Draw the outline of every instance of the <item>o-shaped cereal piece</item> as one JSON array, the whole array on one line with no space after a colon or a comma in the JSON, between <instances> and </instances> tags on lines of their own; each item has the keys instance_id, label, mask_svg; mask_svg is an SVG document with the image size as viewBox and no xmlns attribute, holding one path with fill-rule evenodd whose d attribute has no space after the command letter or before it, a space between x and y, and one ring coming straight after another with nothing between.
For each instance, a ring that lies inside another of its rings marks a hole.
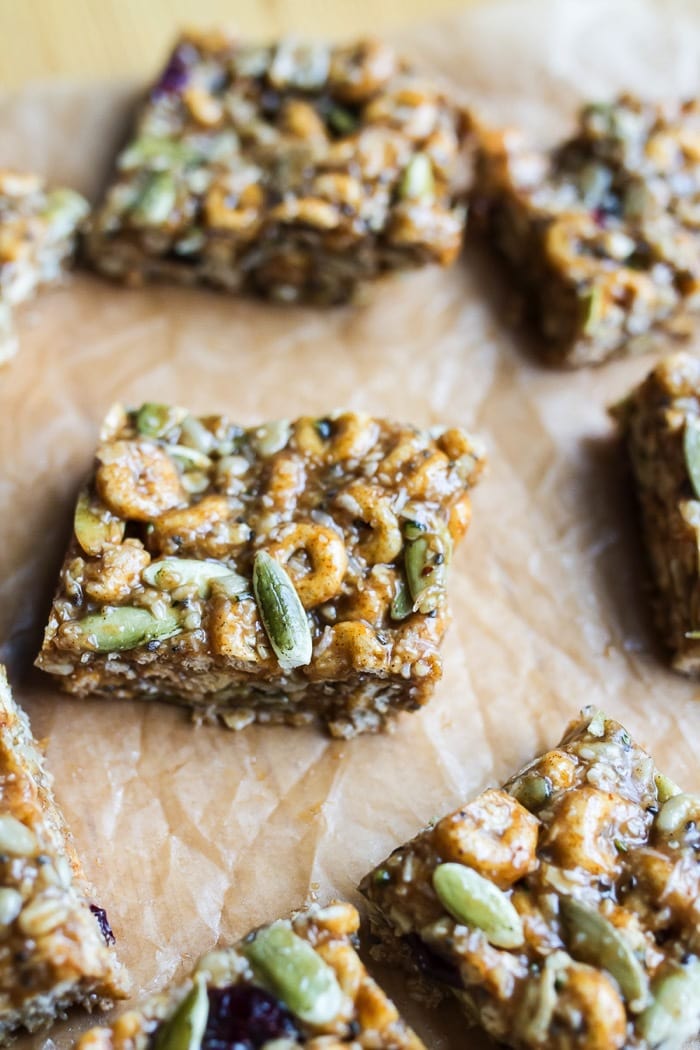
<instances>
[{"instance_id":1,"label":"o-shaped cereal piece","mask_svg":"<svg viewBox=\"0 0 700 1050\"><path fill-rule=\"evenodd\" d=\"M292 523L282 527L274 541L265 547L270 556L285 566L293 582L304 608L309 609L329 600L339 593L348 565L346 550L342 538L332 529L312 523ZM300 553L305 555L309 567L296 561L293 556Z\"/></svg>"}]
</instances>

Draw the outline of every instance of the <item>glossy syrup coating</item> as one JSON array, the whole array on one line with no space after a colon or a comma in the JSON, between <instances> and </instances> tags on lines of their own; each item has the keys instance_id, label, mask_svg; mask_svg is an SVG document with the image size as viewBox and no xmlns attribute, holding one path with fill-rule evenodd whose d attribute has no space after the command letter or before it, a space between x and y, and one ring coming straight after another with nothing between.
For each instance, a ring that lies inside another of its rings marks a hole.
<instances>
[{"instance_id":1,"label":"glossy syrup coating","mask_svg":"<svg viewBox=\"0 0 700 1050\"><path fill-rule=\"evenodd\" d=\"M73 694L148 699L160 697L193 706L201 718L218 716L233 729L257 720L324 724L337 736L381 729L398 710L415 710L428 700L441 673L440 644L448 622L447 584L453 552L470 522L470 492L485 464L480 444L458 427L428 431L350 411L245 429L222 417L194 417L181 408L148 404L129 414L118 408L108 417L96 455L94 475L78 498L72 543L66 556L38 665L56 676L61 685Z\"/></svg>"},{"instance_id":2,"label":"glossy syrup coating","mask_svg":"<svg viewBox=\"0 0 700 1050\"><path fill-rule=\"evenodd\" d=\"M494 1039L517 1050L605 1050L675 1048L700 1030L700 799L687 794L656 770L651 758L618 723L589 708L570 726L558 748L541 756L498 790L491 789L398 848L361 883L383 954L422 976L416 990L423 996L450 991Z\"/></svg>"},{"instance_id":3,"label":"glossy syrup coating","mask_svg":"<svg viewBox=\"0 0 700 1050\"><path fill-rule=\"evenodd\" d=\"M95 266L104 274L132 284L156 277L188 283L204 282L228 291L260 295L284 302L338 303L352 297L358 285L387 271L454 262L462 243L470 119L444 88L416 72L385 43L369 38L346 46L288 39L271 46L247 45L224 32L186 33L178 42L165 69L140 109L130 142L118 157L114 180L94 218L86 247Z\"/></svg>"}]
</instances>

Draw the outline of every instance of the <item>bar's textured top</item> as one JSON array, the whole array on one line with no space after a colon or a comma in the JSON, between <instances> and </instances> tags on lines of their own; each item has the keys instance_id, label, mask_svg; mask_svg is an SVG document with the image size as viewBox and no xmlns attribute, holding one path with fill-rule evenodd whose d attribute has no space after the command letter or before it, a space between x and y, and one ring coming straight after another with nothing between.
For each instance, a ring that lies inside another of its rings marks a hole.
<instances>
[{"instance_id":1,"label":"bar's textured top","mask_svg":"<svg viewBox=\"0 0 700 1050\"><path fill-rule=\"evenodd\" d=\"M111 1006L110 999L123 997L126 982L111 946L115 942L104 911L91 901L91 890L84 878L60 811L52 794L51 781L25 715L12 699L4 669L0 664L0 955L0 1044L20 1025L34 1032L76 1004L89 1008Z\"/></svg>"},{"instance_id":2,"label":"bar's textured top","mask_svg":"<svg viewBox=\"0 0 700 1050\"><path fill-rule=\"evenodd\" d=\"M323 907L316 906L252 932L234 947L211 951L200 960L190 977L116 1019L110 1026L92 1029L81 1038L75 1050L221 1050L228 1048L239 1050L292 1050L295 1046L318 1050L425 1050L424 1045L399 1016L398 1011L367 972L355 950L359 917L353 906L339 901Z\"/></svg>"},{"instance_id":3,"label":"bar's textured top","mask_svg":"<svg viewBox=\"0 0 700 1050\"><path fill-rule=\"evenodd\" d=\"M289 40L270 47L246 45L221 32L183 36L140 111L131 142L118 158L116 178L94 220L87 251L102 273L133 283L152 277L207 282L228 290L251 292L285 301L338 302L350 298L358 282L388 270L454 261L461 245L465 216L467 115L438 85L418 75L384 43L369 39L347 47Z\"/></svg>"},{"instance_id":4,"label":"bar's textured top","mask_svg":"<svg viewBox=\"0 0 700 1050\"><path fill-rule=\"evenodd\" d=\"M490 790L439 821L395 852L365 879L361 888L371 904L373 923L389 958L399 959L438 988L450 990L497 1041L521 1050L622 1050L677 1047L700 1030L700 798L688 795L655 769L653 760L618 723L589 708L568 730L558 748L544 754L498 790Z\"/></svg>"},{"instance_id":5,"label":"bar's textured top","mask_svg":"<svg viewBox=\"0 0 700 1050\"><path fill-rule=\"evenodd\" d=\"M138 412L112 411L103 431L94 478L78 499L74 530L38 665L57 675L68 690L79 694L172 699L221 716L232 729L252 721L323 722L338 736L381 727L396 710L417 708L428 699L442 670L438 648L448 621L446 585L453 546L466 531L470 516L469 490L485 465L481 447L460 428L436 428L430 432L348 411L244 429L219 416L196 418L180 409L146 403Z\"/></svg>"},{"instance_id":6,"label":"bar's textured top","mask_svg":"<svg viewBox=\"0 0 700 1050\"><path fill-rule=\"evenodd\" d=\"M36 175L0 169L0 364L17 351L17 340L11 321L11 307L29 299L40 285L54 282L60 278L66 261L71 257L75 248L78 228L88 212L88 204L77 192L64 188L48 189L43 179Z\"/></svg>"},{"instance_id":7,"label":"bar's textured top","mask_svg":"<svg viewBox=\"0 0 700 1050\"><path fill-rule=\"evenodd\" d=\"M485 132L477 168L479 211L486 214L497 246L512 266L516 279L527 291L527 305L544 340L542 349L554 363L577 365L599 362L617 353L628 353L666 346L693 330L700 300L700 103L649 104L627 95L607 104L591 104L582 109L575 135L549 153L533 151L516 132Z\"/></svg>"}]
</instances>

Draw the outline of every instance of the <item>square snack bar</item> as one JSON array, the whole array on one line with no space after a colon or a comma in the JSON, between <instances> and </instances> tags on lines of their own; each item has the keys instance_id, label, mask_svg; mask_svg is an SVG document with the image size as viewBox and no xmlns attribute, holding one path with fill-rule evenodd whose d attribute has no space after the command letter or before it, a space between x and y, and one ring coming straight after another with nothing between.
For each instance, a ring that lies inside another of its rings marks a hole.
<instances>
[{"instance_id":1,"label":"square snack bar","mask_svg":"<svg viewBox=\"0 0 700 1050\"><path fill-rule=\"evenodd\" d=\"M49 190L39 176L0 169L0 364L17 352L17 340L12 323L12 307L31 298L39 286L56 282L74 253L78 228L89 209L86 201L75 191L63 188Z\"/></svg>"},{"instance_id":2,"label":"square snack bar","mask_svg":"<svg viewBox=\"0 0 700 1050\"><path fill-rule=\"evenodd\" d=\"M130 142L117 158L115 177L94 217L87 247L92 263L104 274L134 285L155 277L187 283L204 282L228 291L250 293L288 302L337 303L351 298L357 285L384 272L417 267L433 261L446 266L457 258L464 230L469 119L443 88L413 71L389 46L371 39L344 46L286 40L272 47L245 45L223 32L183 35L139 112Z\"/></svg>"},{"instance_id":3,"label":"square snack bar","mask_svg":"<svg viewBox=\"0 0 700 1050\"><path fill-rule=\"evenodd\" d=\"M653 577L655 619L662 638L671 651L673 669L690 674L700 674L700 562L698 553L700 540L700 360L686 354L674 354L661 362L633 392L612 410L623 433L632 467L642 519L642 526Z\"/></svg>"},{"instance_id":4,"label":"square snack bar","mask_svg":"<svg viewBox=\"0 0 700 1050\"><path fill-rule=\"evenodd\" d=\"M372 922L386 959L399 961L415 974L418 994L454 993L470 1020L481 1024L497 1042L521 1050L672 1050L700 1030L700 798L685 794L655 768L651 758L618 723L589 708L569 728L559 746L533 762L499 790L489 790L426 829L366 877L361 887L370 904Z\"/></svg>"},{"instance_id":5,"label":"square snack bar","mask_svg":"<svg viewBox=\"0 0 700 1050\"><path fill-rule=\"evenodd\" d=\"M461 429L437 428L430 432L350 412L244 429L219 416L195 418L179 409L147 403L138 411L113 410L103 428L94 477L78 500L73 538L64 563L38 666L58 676L65 690L83 696L166 699L194 707L200 717L219 715L231 729L253 722L322 723L337 737L381 729L398 710L415 710L428 700L441 674L440 644L448 622L446 585L453 546L468 528L471 489L485 464L481 447Z\"/></svg>"},{"instance_id":6,"label":"square snack bar","mask_svg":"<svg viewBox=\"0 0 700 1050\"><path fill-rule=\"evenodd\" d=\"M83 876L61 814L51 791L51 781L26 717L12 699L4 669L0 668L0 1043L5 1043L18 1026L34 1031L62 1015L73 1005L105 1008L125 994L125 978L111 946L115 941L103 910L91 903L91 890Z\"/></svg>"},{"instance_id":7,"label":"square snack bar","mask_svg":"<svg viewBox=\"0 0 700 1050\"><path fill-rule=\"evenodd\" d=\"M324 908L317 906L254 931L234 947L215 950L204 956L188 978L114 1020L110 1026L91 1029L80 1039L75 1050L222 1050L233 1047L251 1050L291 1050L299 1046L315 1050L426 1050L420 1040L401 1019L394 1005L369 976L355 950L359 916L350 904L335 902Z\"/></svg>"},{"instance_id":8,"label":"square snack bar","mask_svg":"<svg viewBox=\"0 0 700 1050\"><path fill-rule=\"evenodd\" d=\"M609 104L591 104L582 109L574 136L550 152L533 152L516 132L485 133L477 164L477 208L495 245L507 261L543 341L542 351L552 363L571 366L599 363L613 355L667 347L671 341L690 335L700 303L700 103L651 105L626 95Z\"/></svg>"}]
</instances>

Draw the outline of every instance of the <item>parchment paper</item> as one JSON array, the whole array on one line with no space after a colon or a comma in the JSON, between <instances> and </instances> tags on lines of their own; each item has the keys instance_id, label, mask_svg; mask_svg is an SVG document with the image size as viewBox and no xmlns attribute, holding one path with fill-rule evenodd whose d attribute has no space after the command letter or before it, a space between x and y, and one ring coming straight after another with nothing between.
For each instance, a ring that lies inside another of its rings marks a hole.
<instances>
[{"instance_id":1,"label":"parchment paper","mask_svg":"<svg viewBox=\"0 0 700 1050\"><path fill-rule=\"evenodd\" d=\"M650 357L569 375L545 370L503 322L509 295L498 270L472 249L454 271L414 274L392 283L370 306L326 312L283 309L163 286L135 293L81 274L65 289L46 294L21 317L22 354L0 374L0 638L16 691L46 746L59 797L140 994L151 992L186 971L199 953L303 904L310 894L351 896L362 874L429 820L503 777L557 740L567 720L586 702L603 706L652 749L660 765L689 790L700 790L700 687L666 670L650 629L644 590L645 571L630 488L604 408L652 368ZM456 558L451 588L455 619L444 648L446 674L433 703L419 715L404 717L394 735L332 743L314 731L251 728L238 735L213 728L193 729L182 711L167 706L68 701L32 665L70 524L71 507L80 478L89 467L99 420L114 401L173 400L200 411L224 410L244 423L350 406L428 424L464 423L486 437L492 470L474 496L474 524ZM700 93L700 9L692 3L594 0L512 1L472 10L451 21L406 32L402 43L461 84L481 115L500 122L519 121L547 137L560 130L582 96L604 96L627 86L651 95ZM50 85L0 97L0 163L30 167L95 193L122 132L134 87ZM450 1009L430 1015L410 1004L401 975L389 975L389 988L432 1048L483 1047ZM50 1035L61 1050L87 1022L78 1016ZM42 1044L25 1038L19 1050Z\"/></svg>"}]
</instances>

